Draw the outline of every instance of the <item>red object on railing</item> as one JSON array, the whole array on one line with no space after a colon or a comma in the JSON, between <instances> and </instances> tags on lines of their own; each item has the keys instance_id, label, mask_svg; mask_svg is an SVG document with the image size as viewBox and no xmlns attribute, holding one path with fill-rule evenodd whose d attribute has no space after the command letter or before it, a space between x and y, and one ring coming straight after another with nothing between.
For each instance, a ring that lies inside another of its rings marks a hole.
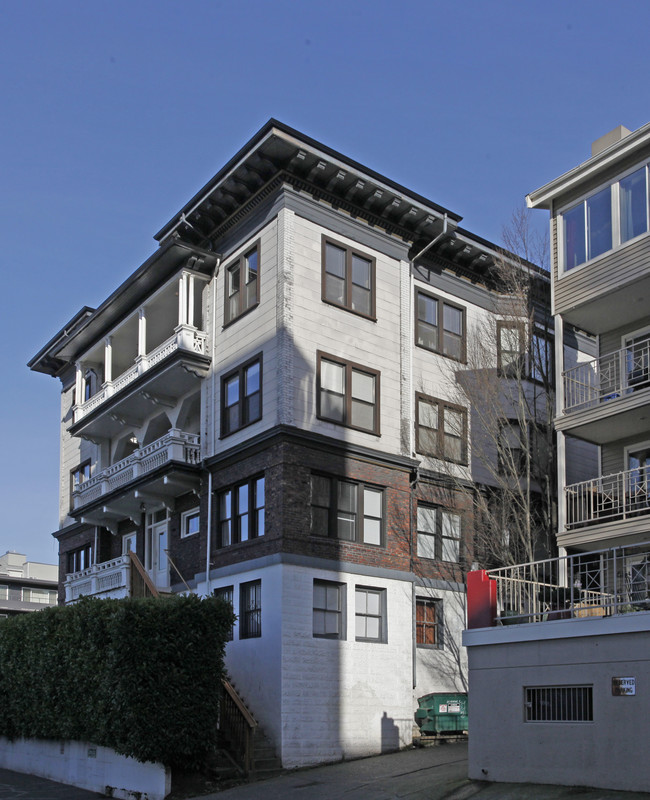
<instances>
[{"instance_id":1,"label":"red object on railing","mask_svg":"<svg viewBox=\"0 0 650 800\"><path fill-rule=\"evenodd\" d=\"M496 594L497 588L496 581L490 578L486 570L477 570L468 572L466 581L467 585L467 625L468 629L494 626L496 617Z\"/></svg>"}]
</instances>

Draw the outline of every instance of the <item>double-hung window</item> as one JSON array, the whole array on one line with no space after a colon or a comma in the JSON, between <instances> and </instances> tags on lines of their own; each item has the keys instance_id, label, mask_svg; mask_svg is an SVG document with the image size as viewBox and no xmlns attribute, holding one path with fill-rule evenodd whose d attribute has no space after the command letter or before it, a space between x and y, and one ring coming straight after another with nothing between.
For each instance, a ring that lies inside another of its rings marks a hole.
<instances>
[{"instance_id":1,"label":"double-hung window","mask_svg":"<svg viewBox=\"0 0 650 800\"><path fill-rule=\"evenodd\" d=\"M386 590L361 586L355 586L355 637L357 641L386 642Z\"/></svg>"},{"instance_id":2,"label":"double-hung window","mask_svg":"<svg viewBox=\"0 0 650 800\"><path fill-rule=\"evenodd\" d=\"M247 251L225 269L225 301L224 324L228 324L255 306L259 303L259 275L260 249L259 243Z\"/></svg>"},{"instance_id":3,"label":"double-hung window","mask_svg":"<svg viewBox=\"0 0 650 800\"><path fill-rule=\"evenodd\" d=\"M379 390L380 372L319 352L317 370L317 416L321 419L379 435Z\"/></svg>"},{"instance_id":4,"label":"double-hung window","mask_svg":"<svg viewBox=\"0 0 650 800\"><path fill-rule=\"evenodd\" d=\"M239 484L219 493L218 511L219 517L219 547L225 547L234 543L247 541L264 535L265 517L265 494L264 477L258 477Z\"/></svg>"},{"instance_id":5,"label":"double-hung window","mask_svg":"<svg viewBox=\"0 0 650 800\"><path fill-rule=\"evenodd\" d=\"M74 509L74 492L78 490L83 483L89 480L91 467L90 461L85 461L73 470L71 471L70 484L70 508Z\"/></svg>"},{"instance_id":6,"label":"double-hung window","mask_svg":"<svg viewBox=\"0 0 650 800\"><path fill-rule=\"evenodd\" d=\"M465 317L465 310L461 307L423 291L416 289L416 321L415 340L417 345L463 363L466 358Z\"/></svg>"},{"instance_id":7,"label":"double-hung window","mask_svg":"<svg viewBox=\"0 0 650 800\"><path fill-rule=\"evenodd\" d=\"M379 546L384 541L384 493L382 489L372 486L316 474L311 475L311 528L314 535Z\"/></svg>"},{"instance_id":8,"label":"double-hung window","mask_svg":"<svg viewBox=\"0 0 650 800\"><path fill-rule=\"evenodd\" d=\"M314 638L345 639L345 585L334 582L315 579L313 583L313 634Z\"/></svg>"},{"instance_id":9,"label":"double-hung window","mask_svg":"<svg viewBox=\"0 0 650 800\"><path fill-rule=\"evenodd\" d=\"M222 438L262 418L262 356L259 355L222 377L221 384L221 432Z\"/></svg>"},{"instance_id":10,"label":"double-hung window","mask_svg":"<svg viewBox=\"0 0 650 800\"><path fill-rule=\"evenodd\" d=\"M517 377L523 377L525 368L526 338L526 328L524 322L498 320L497 325L497 365L500 372L506 376Z\"/></svg>"},{"instance_id":11,"label":"double-hung window","mask_svg":"<svg viewBox=\"0 0 650 800\"><path fill-rule=\"evenodd\" d=\"M240 639L254 638L261 637L261 612L262 608L261 599L261 581L257 580L240 584L240 604L239 623Z\"/></svg>"},{"instance_id":12,"label":"double-hung window","mask_svg":"<svg viewBox=\"0 0 650 800\"><path fill-rule=\"evenodd\" d=\"M463 407L418 393L416 397L416 448L417 452L447 461L462 464L467 464L467 412Z\"/></svg>"},{"instance_id":13,"label":"double-hung window","mask_svg":"<svg viewBox=\"0 0 650 800\"><path fill-rule=\"evenodd\" d=\"M416 646L439 648L443 648L443 607L442 600L434 598L416 597Z\"/></svg>"},{"instance_id":14,"label":"double-hung window","mask_svg":"<svg viewBox=\"0 0 650 800\"><path fill-rule=\"evenodd\" d=\"M324 301L375 320L375 260L361 253L322 237L322 297Z\"/></svg>"},{"instance_id":15,"label":"double-hung window","mask_svg":"<svg viewBox=\"0 0 650 800\"><path fill-rule=\"evenodd\" d=\"M461 523L460 515L442 508L418 503L417 512L417 553L418 557L449 562L458 562L460 553Z\"/></svg>"}]
</instances>

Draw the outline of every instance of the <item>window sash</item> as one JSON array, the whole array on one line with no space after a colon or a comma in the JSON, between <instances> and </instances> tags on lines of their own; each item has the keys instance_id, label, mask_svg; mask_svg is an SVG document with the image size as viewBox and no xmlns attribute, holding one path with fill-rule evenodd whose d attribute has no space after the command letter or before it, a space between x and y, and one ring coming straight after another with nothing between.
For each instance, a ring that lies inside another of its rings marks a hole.
<instances>
[{"instance_id":1,"label":"window sash","mask_svg":"<svg viewBox=\"0 0 650 800\"><path fill-rule=\"evenodd\" d=\"M382 642L384 635L384 606L385 590L360 587L355 587L355 639L359 641Z\"/></svg>"},{"instance_id":2,"label":"window sash","mask_svg":"<svg viewBox=\"0 0 650 800\"><path fill-rule=\"evenodd\" d=\"M416 398L416 451L434 458L465 465L467 461L467 411L462 407L447 403L441 400L417 393Z\"/></svg>"},{"instance_id":3,"label":"window sash","mask_svg":"<svg viewBox=\"0 0 650 800\"><path fill-rule=\"evenodd\" d=\"M323 237L322 252L322 300L373 320L375 319L375 259L341 244L329 240Z\"/></svg>"},{"instance_id":4,"label":"window sash","mask_svg":"<svg viewBox=\"0 0 650 800\"><path fill-rule=\"evenodd\" d=\"M456 563L460 560L461 518L458 513L442 508L421 503L417 504L417 553L418 557L432 560Z\"/></svg>"},{"instance_id":5,"label":"window sash","mask_svg":"<svg viewBox=\"0 0 650 800\"><path fill-rule=\"evenodd\" d=\"M466 357L465 320L465 309L447 301L429 294L420 290L416 290L416 305L417 314L415 322L415 341L417 345L436 353L460 362L464 362Z\"/></svg>"},{"instance_id":6,"label":"window sash","mask_svg":"<svg viewBox=\"0 0 650 800\"><path fill-rule=\"evenodd\" d=\"M228 324L236 319L259 303L259 283L260 247L259 242L247 250L225 269L225 285L224 324Z\"/></svg>"},{"instance_id":7,"label":"window sash","mask_svg":"<svg viewBox=\"0 0 650 800\"><path fill-rule=\"evenodd\" d=\"M218 547L221 548L264 536L265 528L265 477L256 477L219 492L218 509Z\"/></svg>"},{"instance_id":8,"label":"window sash","mask_svg":"<svg viewBox=\"0 0 650 800\"><path fill-rule=\"evenodd\" d=\"M443 642L442 611L442 601L439 599L416 597L416 645L440 648Z\"/></svg>"},{"instance_id":9,"label":"window sash","mask_svg":"<svg viewBox=\"0 0 650 800\"><path fill-rule=\"evenodd\" d=\"M359 542L374 546L382 546L384 539L384 490L368 485L313 473L311 477L311 529L312 535L352 542Z\"/></svg>"},{"instance_id":10,"label":"window sash","mask_svg":"<svg viewBox=\"0 0 650 800\"><path fill-rule=\"evenodd\" d=\"M321 419L377 435L379 434L379 372L371 369L335 358L319 352L317 374L318 396L317 416Z\"/></svg>"},{"instance_id":11,"label":"window sash","mask_svg":"<svg viewBox=\"0 0 650 800\"><path fill-rule=\"evenodd\" d=\"M344 587L340 584L328 581L314 580L313 587L313 637L318 638L343 639L343 597Z\"/></svg>"},{"instance_id":12,"label":"window sash","mask_svg":"<svg viewBox=\"0 0 650 800\"><path fill-rule=\"evenodd\" d=\"M240 639L261 637L261 581L254 581L241 584L240 589Z\"/></svg>"},{"instance_id":13,"label":"window sash","mask_svg":"<svg viewBox=\"0 0 650 800\"><path fill-rule=\"evenodd\" d=\"M260 420L262 416L262 355L260 354L231 372L223 376L221 380L221 436L224 437Z\"/></svg>"},{"instance_id":14,"label":"window sash","mask_svg":"<svg viewBox=\"0 0 650 800\"><path fill-rule=\"evenodd\" d=\"M232 585L228 586L220 587L213 590L213 596L221 599L225 602L230 604L231 607L234 607L234 587ZM234 622L226 637L226 641L232 641L234 638Z\"/></svg>"}]
</instances>

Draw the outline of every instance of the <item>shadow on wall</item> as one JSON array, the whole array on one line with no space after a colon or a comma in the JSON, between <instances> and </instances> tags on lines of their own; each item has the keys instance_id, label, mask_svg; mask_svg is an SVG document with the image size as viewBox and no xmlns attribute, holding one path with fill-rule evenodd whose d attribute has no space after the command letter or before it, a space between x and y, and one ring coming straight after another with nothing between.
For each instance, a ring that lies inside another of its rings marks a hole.
<instances>
[{"instance_id":1,"label":"shadow on wall","mask_svg":"<svg viewBox=\"0 0 650 800\"><path fill-rule=\"evenodd\" d=\"M400 740L399 728L395 723L394 719L387 716L387 712L384 710L381 720L381 754L399 750L401 745Z\"/></svg>"}]
</instances>

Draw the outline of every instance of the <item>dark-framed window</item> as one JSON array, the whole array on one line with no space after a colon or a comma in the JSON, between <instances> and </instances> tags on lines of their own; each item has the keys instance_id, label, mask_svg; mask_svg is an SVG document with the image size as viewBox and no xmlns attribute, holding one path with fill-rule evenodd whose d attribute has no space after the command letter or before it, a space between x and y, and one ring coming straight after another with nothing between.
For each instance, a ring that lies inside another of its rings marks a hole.
<instances>
[{"instance_id":1,"label":"dark-framed window","mask_svg":"<svg viewBox=\"0 0 650 800\"><path fill-rule=\"evenodd\" d=\"M386 630L386 590L362 586L355 586L355 641L382 642L387 641Z\"/></svg>"},{"instance_id":2,"label":"dark-framed window","mask_svg":"<svg viewBox=\"0 0 650 800\"><path fill-rule=\"evenodd\" d=\"M322 236L322 300L373 320L376 320L375 301L376 259Z\"/></svg>"},{"instance_id":3,"label":"dark-framed window","mask_svg":"<svg viewBox=\"0 0 650 800\"><path fill-rule=\"evenodd\" d=\"M257 421L262 418L262 355L259 354L222 377L221 382L221 436L224 437Z\"/></svg>"},{"instance_id":4,"label":"dark-framed window","mask_svg":"<svg viewBox=\"0 0 650 800\"><path fill-rule=\"evenodd\" d=\"M416 345L460 362L466 362L466 316L464 308L455 304L424 291L416 289L415 339Z\"/></svg>"},{"instance_id":5,"label":"dark-framed window","mask_svg":"<svg viewBox=\"0 0 650 800\"><path fill-rule=\"evenodd\" d=\"M240 639L253 638L261 637L261 581L257 580L240 584L239 634Z\"/></svg>"},{"instance_id":6,"label":"dark-framed window","mask_svg":"<svg viewBox=\"0 0 650 800\"><path fill-rule=\"evenodd\" d=\"M220 587L213 590L213 595L227 603L233 608L234 596L234 587L232 585L228 586ZM234 622L227 636L226 641L232 641L234 638Z\"/></svg>"},{"instance_id":7,"label":"dark-framed window","mask_svg":"<svg viewBox=\"0 0 650 800\"><path fill-rule=\"evenodd\" d=\"M379 435L379 418L380 372L318 351L317 356L317 414L318 418L359 430Z\"/></svg>"},{"instance_id":8,"label":"dark-framed window","mask_svg":"<svg viewBox=\"0 0 650 800\"><path fill-rule=\"evenodd\" d=\"M228 265L224 271L225 280L224 324L228 324L236 319L260 303L259 302L260 245L258 241L254 246L247 250L233 262Z\"/></svg>"},{"instance_id":9,"label":"dark-framed window","mask_svg":"<svg viewBox=\"0 0 650 800\"><path fill-rule=\"evenodd\" d=\"M458 562L460 555L461 527L461 518L458 513L436 506L418 502L417 509L417 553L418 557L447 562Z\"/></svg>"},{"instance_id":10,"label":"dark-framed window","mask_svg":"<svg viewBox=\"0 0 650 800\"><path fill-rule=\"evenodd\" d=\"M524 322L497 320L497 366L500 372L507 376L523 376L525 368L526 340L526 327Z\"/></svg>"},{"instance_id":11,"label":"dark-framed window","mask_svg":"<svg viewBox=\"0 0 650 800\"><path fill-rule=\"evenodd\" d=\"M341 640L345 639L345 584L322 580L313 579L313 637L318 638L325 638Z\"/></svg>"},{"instance_id":12,"label":"dark-framed window","mask_svg":"<svg viewBox=\"0 0 650 800\"><path fill-rule=\"evenodd\" d=\"M429 647L440 649L443 647L443 602L441 599L417 596L416 599L416 646Z\"/></svg>"},{"instance_id":13,"label":"dark-framed window","mask_svg":"<svg viewBox=\"0 0 650 800\"><path fill-rule=\"evenodd\" d=\"M311 477L311 530L313 535L363 543L380 547L385 541L385 530L384 490L378 487L314 473Z\"/></svg>"},{"instance_id":14,"label":"dark-framed window","mask_svg":"<svg viewBox=\"0 0 650 800\"><path fill-rule=\"evenodd\" d=\"M92 559L91 557L92 553L90 544L88 544L67 552L67 573L75 573L84 570L91 566Z\"/></svg>"},{"instance_id":15,"label":"dark-framed window","mask_svg":"<svg viewBox=\"0 0 650 800\"><path fill-rule=\"evenodd\" d=\"M247 541L264 535L265 521L265 478L258 476L219 492L218 499L218 547L225 547L235 543Z\"/></svg>"},{"instance_id":16,"label":"dark-framed window","mask_svg":"<svg viewBox=\"0 0 650 800\"><path fill-rule=\"evenodd\" d=\"M461 464L467 464L467 413L466 408L416 392L416 449L418 453Z\"/></svg>"},{"instance_id":17,"label":"dark-framed window","mask_svg":"<svg viewBox=\"0 0 650 800\"><path fill-rule=\"evenodd\" d=\"M73 493L85 482L90 479L91 464L90 460L86 460L70 472L70 509L74 509L74 500Z\"/></svg>"}]
</instances>

